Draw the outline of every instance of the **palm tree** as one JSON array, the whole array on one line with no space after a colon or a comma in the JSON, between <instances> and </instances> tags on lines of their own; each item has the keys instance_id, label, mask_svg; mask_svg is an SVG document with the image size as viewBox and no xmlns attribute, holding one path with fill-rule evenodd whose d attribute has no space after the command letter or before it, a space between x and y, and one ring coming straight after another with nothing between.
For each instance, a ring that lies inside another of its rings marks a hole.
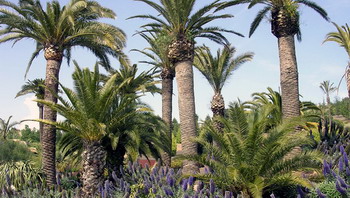
<instances>
[{"instance_id":1,"label":"palm tree","mask_svg":"<svg viewBox=\"0 0 350 198\"><path fill-rule=\"evenodd\" d=\"M178 86L179 108L181 132L182 133L181 140L184 154L195 154L197 151L197 144L191 141L192 138L197 136L196 127L194 90L193 81L193 70L192 65L194 56L195 38L201 37L210 39L218 43L228 43L227 39L220 33L225 32L238 33L217 27L203 27L214 20L233 17L227 14L219 15L210 13L215 7L219 5L219 1L215 1L193 12L196 0L161 0L159 4L149 0L137 0L145 3L157 11L158 15L138 15L130 18L143 18L152 20L153 21L141 27L149 28L140 32L151 32L166 33L168 36L168 46L167 44L168 57L175 69L175 74ZM183 166L183 173L198 172L198 167L194 163L186 161Z\"/></svg>"},{"instance_id":2,"label":"palm tree","mask_svg":"<svg viewBox=\"0 0 350 198\"><path fill-rule=\"evenodd\" d=\"M344 48L350 59L350 29L347 23L345 26L339 26L335 23L333 23L335 27L336 27L338 32L332 32L328 33L324 42L328 41L332 41L337 43L342 47ZM350 63L349 63L346 68L345 73L347 84L348 96L350 99Z\"/></svg>"},{"instance_id":3,"label":"palm tree","mask_svg":"<svg viewBox=\"0 0 350 198\"><path fill-rule=\"evenodd\" d=\"M102 183L106 157L106 152L102 144L102 140L108 132L120 123L124 119L130 118L134 112L125 113L125 108L134 98L120 99L117 95L118 91L118 87L114 86L117 75L114 75L101 87L101 76L98 69L97 63L93 73L88 69L81 70L75 62L76 68L73 77L75 90L74 91L61 85L63 91L67 97L67 100L61 97L56 95L61 103L61 104L45 100L35 100L41 103L56 111L68 120L67 121L53 122L49 120L38 120L47 124L53 125L62 130L81 138L84 150L82 155L83 163L83 172L82 176L83 186L82 190L85 196L89 197L93 196L98 188ZM114 141L118 139L116 133L116 139L110 138Z\"/></svg>"},{"instance_id":4,"label":"palm tree","mask_svg":"<svg viewBox=\"0 0 350 198\"><path fill-rule=\"evenodd\" d=\"M249 4L248 8L251 8L259 3L265 6L260 10L250 26L249 36L251 36L264 18L270 13L271 18L270 21L272 34L278 38L278 42L280 65L280 81L282 101L282 107L283 117L286 118L295 117L300 115L299 107L300 103L299 98L299 85L297 63L295 51L295 45L294 36L296 35L299 41L301 38L299 20L299 6L302 4L313 9L322 16L325 20L329 21L326 11L312 1L306 0L232 0L222 4L220 9L239 4L245 3Z\"/></svg>"},{"instance_id":5,"label":"palm tree","mask_svg":"<svg viewBox=\"0 0 350 198\"><path fill-rule=\"evenodd\" d=\"M202 74L207 80L215 92L211 102L211 109L213 113L213 117L223 117L224 115L225 105L223 97L221 93L222 89L226 82L231 76L236 69L246 62L252 60L254 54L250 52L234 57L236 50L234 47L227 46L226 45L222 51L219 49L216 54L216 56L213 55L208 47L204 46L204 47L197 48L195 52L196 54L194 61L194 65Z\"/></svg>"},{"instance_id":6,"label":"palm tree","mask_svg":"<svg viewBox=\"0 0 350 198\"><path fill-rule=\"evenodd\" d=\"M10 124L10 119L11 121L12 116L8 116L10 117L6 121L0 118L0 133L1 133L4 140L6 140L7 136L7 135L10 131L15 125L20 124L17 122L11 122Z\"/></svg>"},{"instance_id":7,"label":"palm tree","mask_svg":"<svg viewBox=\"0 0 350 198\"><path fill-rule=\"evenodd\" d=\"M225 125L223 134L216 130L214 123L208 124L204 126L204 135L196 139L198 143L203 146L204 152L201 156L189 156L189 158L209 167L211 171L207 176L198 175L204 179L213 178L215 184L219 185L222 189L228 189L245 197L262 198L264 192L273 190L281 184L286 185L298 185L310 187L311 183L297 171L306 169L318 170L322 162L322 155L316 151L308 151L286 158L288 154L294 147L304 145L311 145L313 141L305 134L297 133L293 133L296 125L300 124L300 121L294 120L295 121L288 120L273 127L269 127L269 117L270 113L268 108L263 108L253 112L246 113L241 105L236 103L229 106L227 118L221 120ZM214 146L206 141L204 137L208 134L212 136L215 142L219 142L220 148ZM212 158L208 157L208 153L212 154Z\"/></svg>"},{"instance_id":8,"label":"palm tree","mask_svg":"<svg viewBox=\"0 0 350 198\"><path fill-rule=\"evenodd\" d=\"M175 72L173 66L168 58L167 54L167 50L166 43L164 43L164 38L166 38L166 35L158 33L159 34L152 34L148 35L141 32L140 34L148 43L151 46L143 50L139 50L135 49L134 51L140 52L152 60L148 61L139 61L142 63L146 63L151 65L157 68L161 69L161 75L160 75L162 83L161 91L162 99L162 117L163 121L167 124L167 135L171 143L167 146L170 148L170 153L164 152L162 156L162 160L167 166L171 167L171 159L172 137L172 105L173 85L173 81L175 76Z\"/></svg>"},{"instance_id":9,"label":"palm tree","mask_svg":"<svg viewBox=\"0 0 350 198\"><path fill-rule=\"evenodd\" d=\"M331 103L330 98L330 94L338 89L332 85L334 84L332 82L330 85L330 81L324 81L319 85L321 86L319 86L326 96L327 107L328 105L329 107Z\"/></svg>"},{"instance_id":10,"label":"palm tree","mask_svg":"<svg viewBox=\"0 0 350 198\"><path fill-rule=\"evenodd\" d=\"M30 93L34 93L37 100L38 99L44 99L45 90L44 85L45 87L45 81L42 79L35 79L32 81L28 80L25 85L22 86L20 91L17 93L16 97L22 96ZM44 105L40 103L36 103L39 108L39 119L43 119L43 111ZM40 142L42 140L43 128L43 123L39 123L40 138Z\"/></svg>"},{"instance_id":11,"label":"palm tree","mask_svg":"<svg viewBox=\"0 0 350 198\"><path fill-rule=\"evenodd\" d=\"M39 0L21 0L17 5L8 1L0 0L0 6L4 6L0 11L0 23L2 26L0 43L13 41L15 43L25 38L34 40L37 43L36 48L29 62L26 73L27 73L34 59L38 56L41 51L44 51L44 56L47 61L46 66L45 91L44 99L56 103L58 99L54 96L58 89L59 73L63 57L66 57L69 63L72 48L78 46L88 49L101 60L103 66L109 69L109 59L107 55L111 55L117 57L120 53L121 48L125 45L125 35L121 30L114 26L97 21L102 18L115 18L115 14L112 10L103 7L95 1L87 0L72 0L65 6L61 7L58 1L54 1L47 3L45 12ZM44 124L43 131L42 145L43 151L43 171L47 177L47 181L49 185L56 183L55 155L55 143L56 135L54 126ZM57 113L51 109L44 106L44 120L56 121Z\"/></svg>"}]
</instances>

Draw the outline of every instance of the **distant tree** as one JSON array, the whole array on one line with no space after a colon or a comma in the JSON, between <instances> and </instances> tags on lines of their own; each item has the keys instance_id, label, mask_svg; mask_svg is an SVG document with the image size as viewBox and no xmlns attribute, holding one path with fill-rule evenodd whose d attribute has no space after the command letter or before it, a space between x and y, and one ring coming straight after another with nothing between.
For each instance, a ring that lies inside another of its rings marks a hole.
<instances>
[{"instance_id":1,"label":"distant tree","mask_svg":"<svg viewBox=\"0 0 350 198\"><path fill-rule=\"evenodd\" d=\"M20 91L17 93L16 97L22 96L27 94L31 93L35 94L36 99L44 99L45 91L45 81L42 79L34 79L33 81L29 80L22 86ZM43 119L43 115L44 111L43 112L44 106L44 105L40 103L36 103L39 108L39 119ZM40 139L40 140L42 139L43 129L43 123L39 123Z\"/></svg>"},{"instance_id":2,"label":"distant tree","mask_svg":"<svg viewBox=\"0 0 350 198\"><path fill-rule=\"evenodd\" d=\"M331 103L330 98L330 94L336 91L338 89L332 85L334 85L334 83L330 83L330 81L324 81L320 84L319 88L320 87L323 92L326 96L327 107L328 105L329 107Z\"/></svg>"},{"instance_id":3,"label":"distant tree","mask_svg":"<svg viewBox=\"0 0 350 198\"><path fill-rule=\"evenodd\" d=\"M332 32L328 33L324 42L331 41L338 43L341 47L343 47L347 54L350 61L350 28L347 23L345 26L339 26L335 23L333 23L337 30L337 32ZM347 82L348 97L350 98L350 62L348 63L345 72L344 76L345 75Z\"/></svg>"},{"instance_id":4,"label":"distant tree","mask_svg":"<svg viewBox=\"0 0 350 198\"><path fill-rule=\"evenodd\" d=\"M2 136L2 137L5 141L7 137L7 135L10 131L15 125L19 124L19 122L11 122L10 124L10 121L12 117L13 116L9 116L9 117L6 121L0 118L0 132Z\"/></svg>"},{"instance_id":5,"label":"distant tree","mask_svg":"<svg viewBox=\"0 0 350 198\"><path fill-rule=\"evenodd\" d=\"M15 162L29 160L31 155L31 152L29 151L27 146L21 143L15 142L11 140L0 140L0 165L7 162Z\"/></svg>"}]
</instances>

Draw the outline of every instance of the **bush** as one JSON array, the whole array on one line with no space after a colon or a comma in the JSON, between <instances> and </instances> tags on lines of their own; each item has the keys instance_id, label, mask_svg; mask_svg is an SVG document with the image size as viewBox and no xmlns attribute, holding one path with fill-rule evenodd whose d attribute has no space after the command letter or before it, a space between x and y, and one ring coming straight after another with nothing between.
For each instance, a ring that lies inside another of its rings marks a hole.
<instances>
[{"instance_id":1,"label":"bush","mask_svg":"<svg viewBox=\"0 0 350 198\"><path fill-rule=\"evenodd\" d=\"M13 162L24 161L30 159L32 153L28 150L27 146L20 143L15 142L10 140L0 140L0 164L2 164L8 162Z\"/></svg>"},{"instance_id":2,"label":"bush","mask_svg":"<svg viewBox=\"0 0 350 198\"><path fill-rule=\"evenodd\" d=\"M338 100L338 98L334 104L332 104L332 110L331 110L333 115L341 115L349 119L350 119L350 98L343 98L342 100Z\"/></svg>"}]
</instances>

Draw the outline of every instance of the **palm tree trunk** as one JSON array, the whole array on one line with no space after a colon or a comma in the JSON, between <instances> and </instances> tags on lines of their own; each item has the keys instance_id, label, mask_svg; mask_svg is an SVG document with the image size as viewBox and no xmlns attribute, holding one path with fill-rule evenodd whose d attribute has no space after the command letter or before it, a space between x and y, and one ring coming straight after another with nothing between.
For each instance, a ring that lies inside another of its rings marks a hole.
<instances>
[{"instance_id":1,"label":"palm tree trunk","mask_svg":"<svg viewBox=\"0 0 350 198\"><path fill-rule=\"evenodd\" d=\"M55 165L56 155L55 156L56 150L56 128L51 125L44 124L43 128L42 143L42 149L43 151L42 156L43 170L47 180L48 185L56 185L56 169ZM53 59L47 59L46 72L45 87L46 85L44 99L52 102L57 103L57 99L52 92L57 93L58 89L58 85L59 73L62 57L61 56L61 60ZM57 112L53 110L45 105L44 108L44 120L56 121L57 116Z\"/></svg>"},{"instance_id":2,"label":"palm tree trunk","mask_svg":"<svg viewBox=\"0 0 350 198\"><path fill-rule=\"evenodd\" d=\"M219 119L225 116L225 105L223 97L221 93L218 92L214 94L214 95L211 102L211 109L213 113L213 119L215 128L217 132L223 133L223 128L224 128L223 124ZM218 142L213 141L213 145L216 146L220 146L216 143Z\"/></svg>"},{"instance_id":3,"label":"palm tree trunk","mask_svg":"<svg viewBox=\"0 0 350 198\"><path fill-rule=\"evenodd\" d=\"M172 141L172 103L173 85L173 81L174 77L173 72L168 69L163 69L162 74L162 118L163 120L166 124L168 128L167 129L167 134L170 141L169 142L168 149L169 147L169 153L165 151L162 155L163 162L164 162L166 166L171 166L171 161Z\"/></svg>"},{"instance_id":4,"label":"palm tree trunk","mask_svg":"<svg viewBox=\"0 0 350 198\"><path fill-rule=\"evenodd\" d=\"M43 118L44 105L40 103L38 103L39 111L39 119L42 120ZM40 143L42 143L43 129L43 123L41 122L39 122L39 127L40 139Z\"/></svg>"},{"instance_id":5,"label":"palm tree trunk","mask_svg":"<svg viewBox=\"0 0 350 198\"><path fill-rule=\"evenodd\" d=\"M295 51L294 34L289 36L278 37L279 56L280 60L280 78L281 88L282 108L283 118L288 118L295 117L300 115L299 89L298 82L298 72Z\"/></svg>"},{"instance_id":6,"label":"palm tree trunk","mask_svg":"<svg viewBox=\"0 0 350 198\"><path fill-rule=\"evenodd\" d=\"M181 141L182 147L182 151L184 155L193 155L197 154L197 144L191 141L191 139L197 136L196 128L195 109L194 87L193 78L193 74L192 61L188 60L176 62L175 65L175 74L177 82L178 90L179 111L180 117ZM199 170L197 164L191 161L184 161L182 170L184 174L193 173L198 173Z\"/></svg>"},{"instance_id":7,"label":"palm tree trunk","mask_svg":"<svg viewBox=\"0 0 350 198\"><path fill-rule=\"evenodd\" d=\"M103 174L105 165L106 153L106 152L103 147L99 141L94 141L92 142L84 142L83 163L83 170L82 177L83 187L82 189L83 193L83 197L95 197L95 194L98 189L99 186L102 185L103 181Z\"/></svg>"}]
</instances>

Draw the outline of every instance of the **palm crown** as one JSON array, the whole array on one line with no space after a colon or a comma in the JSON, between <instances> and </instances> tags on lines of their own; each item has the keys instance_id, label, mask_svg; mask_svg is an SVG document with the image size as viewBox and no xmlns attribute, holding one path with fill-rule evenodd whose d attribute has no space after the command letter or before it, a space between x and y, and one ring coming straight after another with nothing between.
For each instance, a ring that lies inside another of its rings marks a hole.
<instances>
[{"instance_id":1,"label":"palm crown","mask_svg":"<svg viewBox=\"0 0 350 198\"><path fill-rule=\"evenodd\" d=\"M233 57L236 51L234 47L226 46L222 51L219 49L216 54L216 56L213 55L208 47L204 46L196 49L196 55L194 61L194 65L202 74L208 81L214 90L215 93L220 93L227 79L231 76L233 71L237 69L243 64L248 61L252 60L253 54L252 52L245 53L236 57Z\"/></svg>"},{"instance_id":2,"label":"palm crown","mask_svg":"<svg viewBox=\"0 0 350 198\"><path fill-rule=\"evenodd\" d=\"M271 13L272 21L271 19L272 28L272 32L278 37L283 35L280 31L287 31L286 33L292 35L297 34L297 37L300 41L301 35L299 24L299 14L298 9L301 4L311 8L321 15L325 19L328 21L329 19L325 10L312 1L306 0L234 0L225 2L221 5L219 9L222 9L231 6L244 3L248 3L249 4L248 8L252 8L254 6L258 4L262 4L265 6L258 13L252 23L250 28L249 37L254 33L256 29L261 23L262 19L266 18L269 13ZM286 24L277 24L274 24L280 16L279 22L282 22ZM282 25L280 30L278 27L279 25ZM286 28L284 30L282 28ZM273 17L276 16L276 18Z\"/></svg>"},{"instance_id":3,"label":"palm crown","mask_svg":"<svg viewBox=\"0 0 350 198\"><path fill-rule=\"evenodd\" d=\"M60 56L64 55L70 61L72 47L77 46L85 47L95 54L108 69L109 61L107 54L117 57L121 49L125 44L125 35L118 27L96 21L101 18L114 18L115 14L112 10L101 7L96 1L80 0L73 0L65 6L61 7L58 1L47 2L46 11L42 9L42 6L39 0L23 0L17 5L5 0L1 0L0 5L10 9L0 9L0 23L5 25L3 29L0 33L1 38L0 43L11 41L15 43L25 38L33 39L37 42L37 46L29 62L27 72L34 58L36 58L40 51L45 50L45 57L50 59L50 50L58 51Z\"/></svg>"}]
</instances>

